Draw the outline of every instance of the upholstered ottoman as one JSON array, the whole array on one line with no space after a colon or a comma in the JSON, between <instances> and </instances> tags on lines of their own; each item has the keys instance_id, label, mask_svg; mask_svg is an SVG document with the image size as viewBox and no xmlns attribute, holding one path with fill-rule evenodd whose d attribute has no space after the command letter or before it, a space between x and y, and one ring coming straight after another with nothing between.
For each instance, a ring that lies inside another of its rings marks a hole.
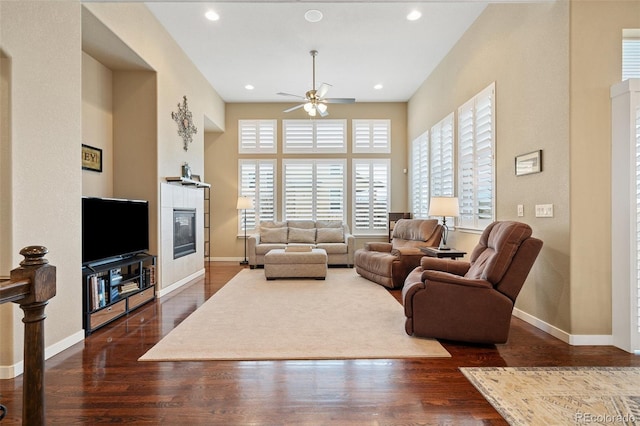
<instances>
[{"instance_id":1,"label":"upholstered ottoman","mask_svg":"<svg viewBox=\"0 0 640 426\"><path fill-rule=\"evenodd\" d=\"M327 252L323 249L314 249L310 251L294 251L283 249L273 249L266 254L264 258L264 268L266 280L272 280L278 278L308 278L325 279L327 272Z\"/></svg>"}]
</instances>

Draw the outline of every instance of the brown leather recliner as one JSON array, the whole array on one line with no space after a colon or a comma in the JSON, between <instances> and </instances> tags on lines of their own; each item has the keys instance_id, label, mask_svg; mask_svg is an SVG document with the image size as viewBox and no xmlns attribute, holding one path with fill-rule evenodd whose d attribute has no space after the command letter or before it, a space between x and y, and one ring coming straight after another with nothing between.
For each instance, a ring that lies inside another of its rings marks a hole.
<instances>
[{"instance_id":1,"label":"brown leather recliner","mask_svg":"<svg viewBox=\"0 0 640 426\"><path fill-rule=\"evenodd\" d=\"M485 229L478 244L471 253L469 262L457 260L423 257L421 265L411 272L405 281L402 297L406 319L405 328L408 335L476 343L504 343L508 339L511 317L515 301L543 245L541 240L531 237L533 231L527 224L516 222L494 222Z\"/></svg>"},{"instance_id":2,"label":"brown leather recliner","mask_svg":"<svg viewBox=\"0 0 640 426\"><path fill-rule=\"evenodd\" d=\"M366 242L364 248L356 250L354 258L355 269L358 274L372 281L389 288L401 288L408 274L419 265L421 259L424 255L419 247L438 247L442 234L442 226L434 219L423 220L419 219L400 219L394 226L391 243L379 242Z\"/></svg>"}]
</instances>

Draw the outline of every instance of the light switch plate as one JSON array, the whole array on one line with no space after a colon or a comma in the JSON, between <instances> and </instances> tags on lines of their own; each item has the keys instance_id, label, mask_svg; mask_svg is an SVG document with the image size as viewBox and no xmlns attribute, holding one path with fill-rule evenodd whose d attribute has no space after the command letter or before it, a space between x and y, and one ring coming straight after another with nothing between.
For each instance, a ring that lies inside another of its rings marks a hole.
<instances>
[{"instance_id":1,"label":"light switch plate","mask_svg":"<svg viewBox=\"0 0 640 426\"><path fill-rule=\"evenodd\" d=\"M553 204L538 204L540 205L535 205L535 216L538 217L552 217L554 216L553 209Z\"/></svg>"},{"instance_id":2,"label":"light switch plate","mask_svg":"<svg viewBox=\"0 0 640 426\"><path fill-rule=\"evenodd\" d=\"M524 206L522 204L518 204L517 207L517 216L519 217L523 217L524 215Z\"/></svg>"}]
</instances>

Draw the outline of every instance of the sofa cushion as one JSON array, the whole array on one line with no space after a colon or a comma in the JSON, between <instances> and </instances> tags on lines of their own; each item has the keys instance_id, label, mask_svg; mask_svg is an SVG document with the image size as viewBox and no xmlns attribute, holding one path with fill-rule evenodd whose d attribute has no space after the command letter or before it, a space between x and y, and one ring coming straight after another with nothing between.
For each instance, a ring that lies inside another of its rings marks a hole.
<instances>
[{"instance_id":1,"label":"sofa cushion","mask_svg":"<svg viewBox=\"0 0 640 426\"><path fill-rule=\"evenodd\" d=\"M305 243L314 244L316 236L316 228L309 229L305 229L290 227L288 235L288 242L293 243Z\"/></svg>"},{"instance_id":2,"label":"sofa cushion","mask_svg":"<svg viewBox=\"0 0 640 426\"><path fill-rule=\"evenodd\" d=\"M260 235L260 239L261 243L287 243L287 228L285 227L275 228L261 227Z\"/></svg>"},{"instance_id":3,"label":"sofa cushion","mask_svg":"<svg viewBox=\"0 0 640 426\"><path fill-rule=\"evenodd\" d=\"M255 249L256 255L264 255L273 249L285 249L287 246L287 244L278 244L263 243L256 245Z\"/></svg>"},{"instance_id":4,"label":"sofa cushion","mask_svg":"<svg viewBox=\"0 0 640 426\"><path fill-rule=\"evenodd\" d=\"M316 228L339 228L343 229L343 222L338 220L319 220L317 221L316 222Z\"/></svg>"},{"instance_id":5,"label":"sofa cushion","mask_svg":"<svg viewBox=\"0 0 640 426\"><path fill-rule=\"evenodd\" d=\"M306 229L315 229L316 225L314 221L302 220L292 220L287 222L287 226L291 228Z\"/></svg>"},{"instance_id":6,"label":"sofa cushion","mask_svg":"<svg viewBox=\"0 0 640 426\"><path fill-rule=\"evenodd\" d=\"M344 254L348 252L348 245L345 243L319 243L315 246L319 249L323 249L329 254Z\"/></svg>"},{"instance_id":7,"label":"sofa cushion","mask_svg":"<svg viewBox=\"0 0 640 426\"><path fill-rule=\"evenodd\" d=\"M286 228L288 223L284 222L272 221L261 221L260 224L260 228Z\"/></svg>"},{"instance_id":8,"label":"sofa cushion","mask_svg":"<svg viewBox=\"0 0 640 426\"><path fill-rule=\"evenodd\" d=\"M344 242L344 234L342 226L339 228L317 228L316 243L340 243Z\"/></svg>"}]
</instances>

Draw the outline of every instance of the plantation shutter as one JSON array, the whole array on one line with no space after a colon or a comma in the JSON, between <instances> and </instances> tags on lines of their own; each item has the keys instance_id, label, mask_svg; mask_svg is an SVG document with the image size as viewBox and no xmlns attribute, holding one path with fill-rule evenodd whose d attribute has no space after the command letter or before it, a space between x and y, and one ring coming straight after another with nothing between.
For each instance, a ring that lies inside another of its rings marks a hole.
<instances>
[{"instance_id":1,"label":"plantation shutter","mask_svg":"<svg viewBox=\"0 0 640 426\"><path fill-rule=\"evenodd\" d=\"M388 119L355 119L352 121L353 131L353 153L391 153L390 131L391 123Z\"/></svg>"},{"instance_id":2,"label":"plantation shutter","mask_svg":"<svg viewBox=\"0 0 640 426\"><path fill-rule=\"evenodd\" d=\"M376 234L386 230L388 225L387 216L389 209L389 204L390 194L389 190L390 178L390 161L387 159L373 159L369 160L361 159L353 159L353 166L354 175L353 180L353 186L355 194L353 204L354 219L353 228L362 234Z\"/></svg>"},{"instance_id":3,"label":"plantation shutter","mask_svg":"<svg viewBox=\"0 0 640 426\"><path fill-rule=\"evenodd\" d=\"M288 153L346 153L346 120L283 120L283 152Z\"/></svg>"},{"instance_id":4,"label":"plantation shutter","mask_svg":"<svg viewBox=\"0 0 640 426\"><path fill-rule=\"evenodd\" d=\"M283 160L284 175L283 179L284 185L284 220L345 220L346 213L344 206L344 201L346 189L345 174L345 160Z\"/></svg>"},{"instance_id":5,"label":"plantation shutter","mask_svg":"<svg viewBox=\"0 0 640 426\"><path fill-rule=\"evenodd\" d=\"M420 218L424 219L428 218L429 198L429 133L428 131L412 141L412 172L411 176L412 200L412 209L413 217L418 219Z\"/></svg>"},{"instance_id":6,"label":"plantation shutter","mask_svg":"<svg viewBox=\"0 0 640 426\"><path fill-rule=\"evenodd\" d=\"M240 176L239 178L240 186L239 196L254 198L254 209L247 209L246 226L247 230L255 230L258 223L262 220L274 220L275 216L275 160L240 160L239 170ZM244 212L239 210L239 232L244 232Z\"/></svg>"},{"instance_id":7,"label":"plantation shutter","mask_svg":"<svg viewBox=\"0 0 640 426\"><path fill-rule=\"evenodd\" d=\"M493 157L494 143L494 84L492 84L458 109L458 171L459 175L458 194L460 207L459 226L477 229L483 229L494 220L494 161Z\"/></svg>"},{"instance_id":8,"label":"plantation shutter","mask_svg":"<svg viewBox=\"0 0 640 426\"><path fill-rule=\"evenodd\" d=\"M276 141L277 120L239 120L238 123L239 144L238 153L277 153Z\"/></svg>"},{"instance_id":9,"label":"plantation shutter","mask_svg":"<svg viewBox=\"0 0 640 426\"><path fill-rule=\"evenodd\" d=\"M626 80L630 78L640 78L640 38L623 38L622 53L622 81Z\"/></svg>"}]
</instances>

